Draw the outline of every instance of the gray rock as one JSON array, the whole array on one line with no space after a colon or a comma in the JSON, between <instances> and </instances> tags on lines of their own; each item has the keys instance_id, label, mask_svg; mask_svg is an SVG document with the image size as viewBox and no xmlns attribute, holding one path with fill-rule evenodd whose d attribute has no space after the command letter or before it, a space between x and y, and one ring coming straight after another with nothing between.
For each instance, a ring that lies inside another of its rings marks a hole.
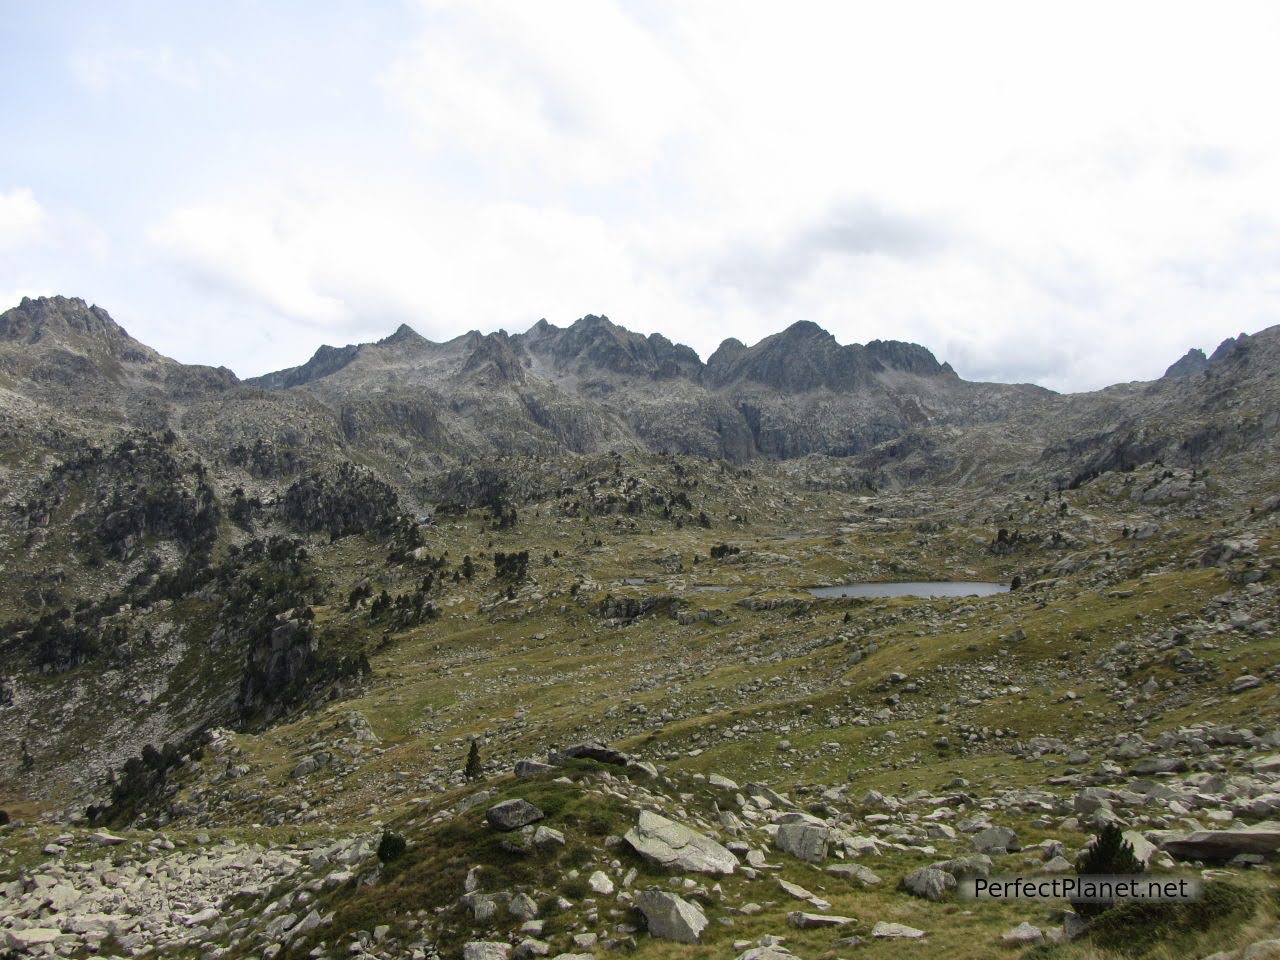
<instances>
[{"instance_id":1,"label":"gray rock","mask_svg":"<svg viewBox=\"0 0 1280 960\"><path fill-rule=\"evenodd\" d=\"M534 805L523 799L513 799L499 803L488 809L486 819L491 826L502 831L512 831L536 822L544 817L543 812Z\"/></svg>"},{"instance_id":2,"label":"gray rock","mask_svg":"<svg viewBox=\"0 0 1280 960\"><path fill-rule=\"evenodd\" d=\"M1019 946L1039 943L1044 940L1044 932L1039 928L1027 922L1023 922L1002 935L1001 939L1004 944L1012 946Z\"/></svg>"},{"instance_id":3,"label":"gray rock","mask_svg":"<svg viewBox=\"0 0 1280 960\"><path fill-rule=\"evenodd\" d=\"M1225 862L1242 853L1270 854L1280 850L1280 822L1268 821L1254 825L1230 829L1196 831L1181 837L1166 838L1162 843L1162 849L1177 859Z\"/></svg>"},{"instance_id":4,"label":"gray rock","mask_svg":"<svg viewBox=\"0 0 1280 960\"><path fill-rule=\"evenodd\" d=\"M783 947L776 945L758 946L750 948L738 955L734 960L795 960L794 956Z\"/></svg>"},{"instance_id":5,"label":"gray rock","mask_svg":"<svg viewBox=\"0 0 1280 960\"><path fill-rule=\"evenodd\" d=\"M825 826L818 826L805 823L784 823L778 827L774 845L780 850L804 861L818 863L827 858L829 831Z\"/></svg>"},{"instance_id":6,"label":"gray rock","mask_svg":"<svg viewBox=\"0 0 1280 960\"><path fill-rule=\"evenodd\" d=\"M59 929L53 928L31 927L24 929L6 931L6 942L9 947L18 951L29 951L47 944L52 944L62 935Z\"/></svg>"},{"instance_id":7,"label":"gray rock","mask_svg":"<svg viewBox=\"0 0 1280 960\"><path fill-rule=\"evenodd\" d=\"M825 914L817 914L799 911L794 911L787 914L787 920L790 925L799 929L808 929L843 926L857 922L854 918Z\"/></svg>"},{"instance_id":8,"label":"gray rock","mask_svg":"<svg viewBox=\"0 0 1280 960\"><path fill-rule=\"evenodd\" d=\"M518 893L513 897L508 905L508 913L519 920L531 920L537 917L539 910L536 902L526 893Z\"/></svg>"},{"instance_id":9,"label":"gray rock","mask_svg":"<svg viewBox=\"0 0 1280 960\"><path fill-rule=\"evenodd\" d=\"M510 944L504 942L488 941L473 941L465 944L463 948L463 960L507 960L511 950Z\"/></svg>"},{"instance_id":10,"label":"gray rock","mask_svg":"<svg viewBox=\"0 0 1280 960\"><path fill-rule=\"evenodd\" d=\"M688 944L697 943L708 924L707 918L700 907L674 894L656 889L647 889L636 897L636 905L645 917L650 934L655 937Z\"/></svg>"},{"instance_id":11,"label":"gray rock","mask_svg":"<svg viewBox=\"0 0 1280 960\"><path fill-rule=\"evenodd\" d=\"M610 877L602 871L595 871L589 878L587 882L590 889L598 895L605 896L613 894L615 889L614 883Z\"/></svg>"},{"instance_id":12,"label":"gray rock","mask_svg":"<svg viewBox=\"0 0 1280 960\"><path fill-rule=\"evenodd\" d=\"M925 937L925 931L902 924L880 921L875 924L872 930L872 937L879 939L919 939Z\"/></svg>"},{"instance_id":13,"label":"gray rock","mask_svg":"<svg viewBox=\"0 0 1280 960\"><path fill-rule=\"evenodd\" d=\"M979 855L957 858L932 864L933 869L940 870L953 876L957 881L990 876L993 868L992 859L984 854Z\"/></svg>"},{"instance_id":14,"label":"gray rock","mask_svg":"<svg viewBox=\"0 0 1280 960\"><path fill-rule=\"evenodd\" d=\"M565 842L565 835L560 831L540 824L534 831L532 838L533 845L540 848L546 848L556 846L563 846Z\"/></svg>"},{"instance_id":15,"label":"gray rock","mask_svg":"<svg viewBox=\"0 0 1280 960\"><path fill-rule=\"evenodd\" d=\"M554 771L556 767L550 764L530 759L524 759L519 761L515 764L514 771L515 776L519 778L527 778Z\"/></svg>"},{"instance_id":16,"label":"gray rock","mask_svg":"<svg viewBox=\"0 0 1280 960\"><path fill-rule=\"evenodd\" d=\"M626 833L624 840L642 857L666 866L687 871L715 874L732 874L739 864L731 852L714 840L673 821L649 811L641 811L637 825Z\"/></svg>"},{"instance_id":17,"label":"gray rock","mask_svg":"<svg viewBox=\"0 0 1280 960\"><path fill-rule=\"evenodd\" d=\"M985 829L975 835L972 842L974 849L981 853L992 854L1002 854L1020 849L1016 832L1009 828L1000 826L993 826Z\"/></svg>"},{"instance_id":18,"label":"gray rock","mask_svg":"<svg viewBox=\"0 0 1280 960\"><path fill-rule=\"evenodd\" d=\"M1088 928L1088 921L1073 911L1067 911L1063 917L1063 934L1068 941L1072 941L1084 936Z\"/></svg>"},{"instance_id":19,"label":"gray rock","mask_svg":"<svg viewBox=\"0 0 1280 960\"><path fill-rule=\"evenodd\" d=\"M517 944L514 950L514 960L531 960L536 957L546 957L550 952L550 945L545 941L531 937L527 937Z\"/></svg>"},{"instance_id":20,"label":"gray rock","mask_svg":"<svg viewBox=\"0 0 1280 960\"><path fill-rule=\"evenodd\" d=\"M629 759L627 754L609 747L597 741L589 741L583 743L570 746L553 754L548 758L554 763L560 764L567 760L580 758L593 760L597 762L625 767Z\"/></svg>"},{"instance_id":21,"label":"gray rock","mask_svg":"<svg viewBox=\"0 0 1280 960\"><path fill-rule=\"evenodd\" d=\"M1124 840L1131 844L1136 858L1145 866L1149 866L1158 852L1158 848L1137 831L1127 831L1122 834Z\"/></svg>"},{"instance_id":22,"label":"gray rock","mask_svg":"<svg viewBox=\"0 0 1280 960\"><path fill-rule=\"evenodd\" d=\"M932 867L924 867L913 871L905 876L902 881L902 887L913 895L935 902L940 900L957 885L955 877L948 873Z\"/></svg>"},{"instance_id":23,"label":"gray rock","mask_svg":"<svg viewBox=\"0 0 1280 960\"><path fill-rule=\"evenodd\" d=\"M843 879L856 880L865 885L876 885L882 882L880 877L868 868L860 864L836 864L826 868L826 872Z\"/></svg>"}]
</instances>

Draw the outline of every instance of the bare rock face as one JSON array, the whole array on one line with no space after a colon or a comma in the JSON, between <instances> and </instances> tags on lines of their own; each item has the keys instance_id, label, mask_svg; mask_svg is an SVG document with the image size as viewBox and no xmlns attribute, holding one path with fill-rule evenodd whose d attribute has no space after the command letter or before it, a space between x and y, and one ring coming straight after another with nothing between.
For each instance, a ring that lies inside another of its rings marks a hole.
<instances>
[{"instance_id":1,"label":"bare rock face","mask_svg":"<svg viewBox=\"0 0 1280 960\"><path fill-rule=\"evenodd\" d=\"M1167 378L1180 378L1193 376L1208 368L1210 362L1202 349L1192 348L1186 354L1167 369L1163 376Z\"/></svg>"},{"instance_id":2,"label":"bare rock face","mask_svg":"<svg viewBox=\"0 0 1280 960\"><path fill-rule=\"evenodd\" d=\"M627 832L624 839L639 855L662 865L686 871L713 874L733 874L739 863L730 851L714 840L671 820L649 811L641 811L637 825Z\"/></svg>"}]
</instances>

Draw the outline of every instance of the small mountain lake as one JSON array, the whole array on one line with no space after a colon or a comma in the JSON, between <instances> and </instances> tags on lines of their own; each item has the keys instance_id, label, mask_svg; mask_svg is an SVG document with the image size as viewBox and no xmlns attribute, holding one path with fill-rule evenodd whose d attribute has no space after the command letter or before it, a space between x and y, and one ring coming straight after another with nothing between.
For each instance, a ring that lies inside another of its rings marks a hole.
<instances>
[{"instance_id":1,"label":"small mountain lake","mask_svg":"<svg viewBox=\"0 0 1280 960\"><path fill-rule=\"evenodd\" d=\"M988 582L942 581L922 582L867 582L808 588L808 592L816 597L831 598L862 597L897 597L906 596L928 598L974 596L986 596L1009 591L1008 584Z\"/></svg>"}]
</instances>

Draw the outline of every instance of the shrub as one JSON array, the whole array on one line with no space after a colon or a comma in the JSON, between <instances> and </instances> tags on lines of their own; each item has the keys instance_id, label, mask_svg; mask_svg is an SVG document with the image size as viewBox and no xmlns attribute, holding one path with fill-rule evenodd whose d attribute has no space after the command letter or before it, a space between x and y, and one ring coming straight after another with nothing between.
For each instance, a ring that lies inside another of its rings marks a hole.
<instances>
[{"instance_id":1,"label":"shrub","mask_svg":"<svg viewBox=\"0 0 1280 960\"><path fill-rule=\"evenodd\" d=\"M1257 892L1229 882L1212 882L1205 885L1202 900L1181 903L1156 903L1136 901L1121 902L1102 912L1090 924L1090 938L1096 946L1132 956L1143 956L1163 944L1221 927L1225 930L1237 930L1245 925L1258 906L1259 896ZM1198 949L1193 955L1202 955Z\"/></svg>"},{"instance_id":2,"label":"shrub","mask_svg":"<svg viewBox=\"0 0 1280 960\"><path fill-rule=\"evenodd\" d=\"M383 863L388 863L397 859L404 854L407 848L407 842L404 836L396 832L387 830L382 833L377 851L378 860Z\"/></svg>"}]
</instances>

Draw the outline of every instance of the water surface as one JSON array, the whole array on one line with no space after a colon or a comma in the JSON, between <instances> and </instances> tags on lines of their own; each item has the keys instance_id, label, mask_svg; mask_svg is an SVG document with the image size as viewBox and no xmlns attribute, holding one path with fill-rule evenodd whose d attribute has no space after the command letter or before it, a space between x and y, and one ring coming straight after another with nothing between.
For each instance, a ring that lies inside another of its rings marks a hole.
<instances>
[{"instance_id":1,"label":"water surface","mask_svg":"<svg viewBox=\"0 0 1280 960\"><path fill-rule=\"evenodd\" d=\"M945 581L922 581L918 582L867 582L809 588L809 592L816 597L832 598L849 597L894 597L907 596L927 598L973 596L986 596L1009 591L1009 585L989 582Z\"/></svg>"}]
</instances>

